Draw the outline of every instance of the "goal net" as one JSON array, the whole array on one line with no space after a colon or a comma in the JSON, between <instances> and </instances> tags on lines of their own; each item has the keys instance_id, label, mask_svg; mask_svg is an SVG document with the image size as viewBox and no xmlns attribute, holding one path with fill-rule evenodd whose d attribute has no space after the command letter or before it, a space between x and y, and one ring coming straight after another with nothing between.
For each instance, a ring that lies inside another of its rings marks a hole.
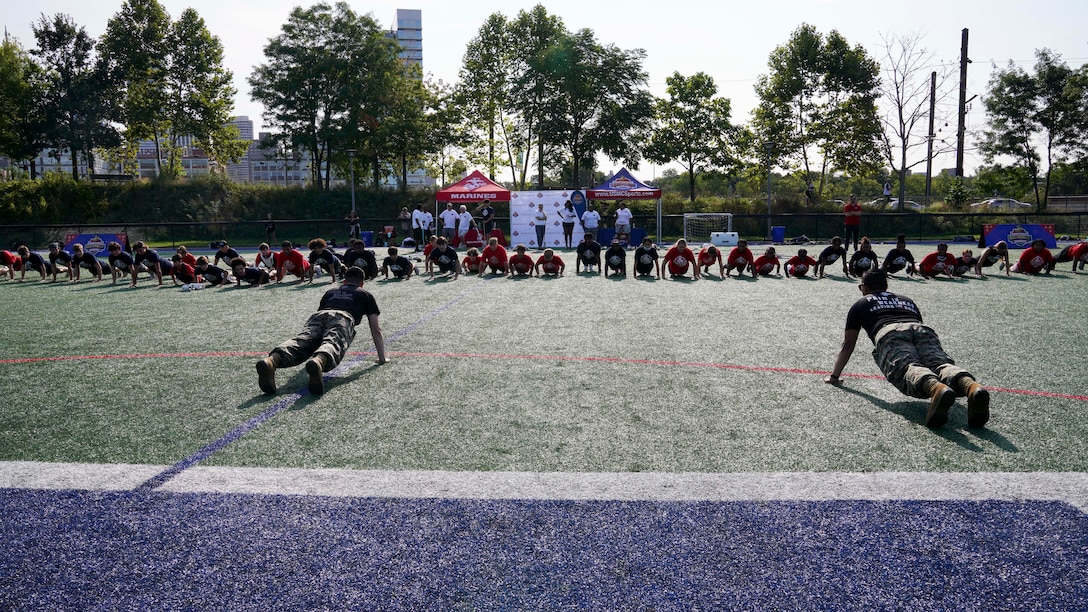
<instances>
[{"instance_id":1,"label":"goal net","mask_svg":"<svg viewBox=\"0 0 1088 612\"><path fill-rule=\"evenodd\" d=\"M716 232L727 232L732 231L732 213L684 213L684 238L689 243L704 243L710 241L711 233Z\"/></svg>"}]
</instances>

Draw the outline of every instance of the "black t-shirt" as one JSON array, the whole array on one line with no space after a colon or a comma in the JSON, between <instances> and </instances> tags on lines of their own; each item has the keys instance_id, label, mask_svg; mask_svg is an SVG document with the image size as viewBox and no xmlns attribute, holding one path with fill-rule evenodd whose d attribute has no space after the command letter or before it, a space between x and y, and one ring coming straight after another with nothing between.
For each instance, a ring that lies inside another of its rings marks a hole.
<instances>
[{"instance_id":1,"label":"black t-shirt","mask_svg":"<svg viewBox=\"0 0 1088 612\"><path fill-rule=\"evenodd\" d=\"M880 292L866 295L853 304L848 313L846 321L846 330L857 330L864 329L872 341L882 326L897 323L922 323L922 316L916 304L910 298L886 292Z\"/></svg>"},{"instance_id":2,"label":"black t-shirt","mask_svg":"<svg viewBox=\"0 0 1088 612\"><path fill-rule=\"evenodd\" d=\"M577 255L581 261L593 263L599 259L601 249L601 245L595 241L582 241L577 248Z\"/></svg>"},{"instance_id":3,"label":"black t-shirt","mask_svg":"<svg viewBox=\"0 0 1088 612\"><path fill-rule=\"evenodd\" d=\"M458 264L457 254L453 247L447 246L444 251L437 247L433 249L429 255L429 259L433 262L438 264L440 270L443 271L453 270Z\"/></svg>"},{"instance_id":4,"label":"black t-shirt","mask_svg":"<svg viewBox=\"0 0 1088 612\"><path fill-rule=\"evenodd\" d=\"M365 316L381 314L373 295L358 285L344 284L328 290L323 296L320 302L319 310L340 310L351 314L357 326Z\"/></svg>"},{"instance_id":5,"label":"black t-shirt","mask_svg":"<svg viewBox=\"0 0 1088 612\"><path fill-rule=\"evenodd\" d=\"M904 269L908 263L913 264L915 260L911 252L905 248L902 249L894 248L889 251L885 257L884 267L887 269L900 270Z\"/></svg>"},{"instance_id":6,"label":"black t-shirt","mask_svg":"<svg viewBox=\"0 0 1088 612\"><path fill-rule=\"evenodd\" d=\"M626 257L626 249L620 245L611 245L605 254L605 259L606 263L610 268L618 270L625 267Z\"/></svg>"},{"instance_id":7,"label":"black t-shirt","mask_svg":"<svg viewBox=\"0 0 1088 612\"><path fill-rule=\"evenodd\" d=\"M818 262L826 264L834 263L836 261L840 258L845 258L847 254L845 249L841 245L837 247L833 245L828 245L820 254L818 258Z\"/></svg>"},{"instance_id":8,"label":"black t-shirt","mask_svg":"<svg viewBox=\"0 0 1088 612\"><path fill-rule=\"evenodd\" d=\"M406 257L398 255L397 257L389 256L384 259L383 264L394 276L399 278L405 276L409 271L412 266L411 262Z\"/></svg>"}]
</instances>

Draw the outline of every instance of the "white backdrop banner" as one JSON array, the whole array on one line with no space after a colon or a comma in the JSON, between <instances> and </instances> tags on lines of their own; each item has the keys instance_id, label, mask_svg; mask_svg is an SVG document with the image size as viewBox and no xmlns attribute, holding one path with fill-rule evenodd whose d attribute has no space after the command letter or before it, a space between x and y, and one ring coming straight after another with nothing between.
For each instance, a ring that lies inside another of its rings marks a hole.
<instances>
[{"instance_id":1,"label":"white backdrop banner","mask_svg":"<svg viewBox=\"0 0 1088 612\"><path fill-rule=\"evenodd\" d=\"M511 248L523 243L528 249L538 249L536 230L538 204L542 204L547 215L546 232L543 247L563 248L564 244L561 217L559 212L569 198L572 190L556 190L554 191L512 191L510 196ZM585 232L579 219L575 226L573 236L573 244L577 245L584 236Z\"/></svg>"}]
</instances>

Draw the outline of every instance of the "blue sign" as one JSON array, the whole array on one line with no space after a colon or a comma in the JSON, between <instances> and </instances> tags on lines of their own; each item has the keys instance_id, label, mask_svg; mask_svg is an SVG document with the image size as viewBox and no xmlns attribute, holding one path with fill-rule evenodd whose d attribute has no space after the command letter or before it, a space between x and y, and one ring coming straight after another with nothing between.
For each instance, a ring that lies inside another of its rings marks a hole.
<instances>
[{"instance_id":1,"label":"blue sign","mask_svg":"<svg viewBox=\"0 0 1088 612\"><path fill-rule=\"evenodd\" d=\"M992 246L1004 240L1009 248L1027 248L1035 239L1044 239L1048 248L1057 248L1053 224L997 224L993 225L985 224L983 228L985 245Z\"/></svg>"}]
</instances>

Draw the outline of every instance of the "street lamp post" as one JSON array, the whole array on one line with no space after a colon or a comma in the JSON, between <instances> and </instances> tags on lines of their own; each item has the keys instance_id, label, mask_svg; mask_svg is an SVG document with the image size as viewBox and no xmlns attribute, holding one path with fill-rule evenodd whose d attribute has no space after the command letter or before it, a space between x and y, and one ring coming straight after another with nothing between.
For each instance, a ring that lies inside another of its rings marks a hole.
<instances>
[{"instance_id":1,"label":"street lamp post","mask_svg":"<svg viewBox=\"0 0 1088 612\"><path fill-rule=\"evenodd\" d=\"M347 149L347 153L349 157L350 174L351 180L351 209L354 214L356 211L355 192L354 169L354 157L356 153L356 149Z\"/></svg>"},{"instance_id":2,"label":"street lamp post","mask_svg":"<svg viewBox=\"0 0 1088 612\"><path fill-rule=\"evenodd\" d=\"M772 206L771 173L772 169L771 156L774 144L768 142L764 144L767 158L767 208L768 212L767 223L767 236L768 240L772 240Z\"/></svg>"}]
</instances>

